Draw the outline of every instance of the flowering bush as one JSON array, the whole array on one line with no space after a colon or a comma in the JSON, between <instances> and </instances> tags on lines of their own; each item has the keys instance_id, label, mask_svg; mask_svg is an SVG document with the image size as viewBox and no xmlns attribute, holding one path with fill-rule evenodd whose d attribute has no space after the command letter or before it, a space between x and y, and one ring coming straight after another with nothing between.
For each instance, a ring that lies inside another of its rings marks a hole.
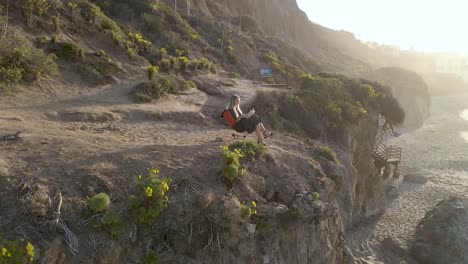
<instances>
[{"instance_id":1,"label":"flowering bush","mask_svg":"<svg viewBox=\"0 0 468 264\"><path fill-rule=\"evenodd\" d=\"M257 213L255 207L256 209L257 204L253 201L249 202L251 203L247 203L244 201L242 201L241 208L241 214L242 218L246 220L250 220L251 216L256 214Z\"/></svg>"},{"instance_id":2,"label":"flowering bush","mask_svg":"<svg viewBox=\"0 0 468 264\"><path fill-rule=\"evenodd\" d=\"M35 247L29 242L25 243L24 238L19 241L10 241L0 238L0 264L22 264L34 261L35 255Z\"/></svg>"},{"instance_id":3,"label":"flowering bush","mask_svg":"<svg viewBox=\"0 0 468 264\"><path fill-rule=\"evenodd\" d=\"M161 178L159 169L151 168L148 171L148 175L145 179L141 175L135 178L135 184L138 190L136 195L130 195L129 200L133 216L136 222L140 223L151 224L158 218L160 214L168 205L169 198L165 195L169 189L169 184L171 180L167 178Z\"/></svg>"},{"instance_id":4,"label":"flowering bush","mask_svg":"<svg viewBox=\"0 0 468 264\"><path fill-rule=\"evenodd\" d=\"M224 165L221 173L224 178L228 184L232 184L232 183L239 175L239 173L242 177L245 173L245 169L243 168L239 171L240 164L238 160L244 156L241 153L238 149L233 149L232 151L226 146L222 146L220 147L221 155L224 160Z\"/></svg>"}]
</instances>

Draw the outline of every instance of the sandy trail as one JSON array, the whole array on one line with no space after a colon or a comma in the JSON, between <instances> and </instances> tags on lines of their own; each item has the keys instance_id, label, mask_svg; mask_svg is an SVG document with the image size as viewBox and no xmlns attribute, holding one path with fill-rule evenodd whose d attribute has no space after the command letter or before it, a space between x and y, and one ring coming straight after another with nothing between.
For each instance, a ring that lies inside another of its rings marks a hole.
<instances>
[{"instance_id":1,"label":"sandy trail","mask_svg":"<svg viewBox=\"0 0 468 264\"><path fill-rule=\"evenodd\" d=\"M410 247L415 228L426 212L434 208L436 204L442 200L452 196L462 197L468 204L468 112L468 93L464 95L433 97L431 115L424 125L419 129L391 140L391 144L403 147L401 169L402 175L409 173L419 173L427 177L429 181L423 185L405 182L390 179L386 184L398 186L399 196L395 199L389 202L389 206L381 217L351 231L352 243L356 255L371 262L380 263L391 263L390 259L383 250L380 243L386 237L391 237L404 248Z\"/></svg>"}]
</instances>

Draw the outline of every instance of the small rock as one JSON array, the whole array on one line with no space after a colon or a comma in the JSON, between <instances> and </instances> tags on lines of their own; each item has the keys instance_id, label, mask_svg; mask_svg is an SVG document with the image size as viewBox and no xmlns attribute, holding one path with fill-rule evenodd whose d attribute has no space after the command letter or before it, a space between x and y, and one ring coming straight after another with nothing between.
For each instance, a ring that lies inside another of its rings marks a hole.
<instances>
[{"instance_id":1,"label":"small rock","mask_svg":"<svg viewBox=\"0 0 468 264\"><path fill-rule=\"evenodd\" d=\"M111 131L119 131L121 130L119 126L115 124L109 124L107 127L108 130Z\"/></svg>"},{"instance_id":2,"label":"small rock","mask_svg":"<svg viewBox=\"0 0 468 264\"><path fill-rule=\"evenodd\" d=\"M286 206L285 205L273 202L272 203L266 204L261 204L257 206L257 215L260 216L264 216L273 217L280 214L283 214L289 211L289 208Z\"/></svg>"},{"instance_id":3,"label":"small rock","mask_svg":"<svg viewBox=\"0 0 468 264\"><path fill-rule=\"evenodd\" d=\"M246 228L249 234L254 234L256 229L256 224L247 223L246 226Z\"/></svg>"},{"instance_id":4,"label":"small rock","mask_svg":"<svg viewBox=\"0 0 468 264\"><path fill-rule=\"evenodd\" d=\"M89 129L90 128L86 125L82 125L80 128L80 130L81 130L85 131Z\"/></svg>"},{"instance_id":5,"label":"small rock","mask_svg":"<svg viewBox=\"0 0 468 264\"><path fill-rule=\"evenodd\" d=\"M409 182L417 183L422 184L426 183L427 181L426 177L418 173L414 174L406 174L404 177L404 181Z\"/></svg>"},{"instance_id":6,"label":"small rock","mask_svg":"<svg viewBox=\"0 0 468 264\"><path fill-rule=\"evenodd\" d=\"M401 255L406 255L407 253L407 251L400 246L395 240L390 237L387 236L382 242L382 244L383 248L387 251L390 251L396 254Z\"/></svg>"},{"instance_id":7,"label":"small rock","mask_svg":"<svg viewBox=\"0 0 468 264\"><path fill-rule=\"evenodd\" d=\"M271 200L275 194L276 193L275 189L272 189L268 190L268 191L265 197L267 200Z\"/></svg>"}]
</instances>

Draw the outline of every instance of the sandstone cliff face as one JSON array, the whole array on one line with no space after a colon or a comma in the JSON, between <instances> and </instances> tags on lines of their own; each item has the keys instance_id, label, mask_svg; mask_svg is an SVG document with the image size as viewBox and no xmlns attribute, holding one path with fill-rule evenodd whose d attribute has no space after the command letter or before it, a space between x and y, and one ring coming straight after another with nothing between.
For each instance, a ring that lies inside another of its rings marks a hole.
<instances>
[{"instance_id":1,"label":"sandstone cliff face","mask_svg":"<svg viewBox=\"0 0 468 264\"><path fill-rule=\"evenodd\" d=\"M386 198L382 180L376 169L371 158L372 151L374 148L374 138L376 137L378 124L378 115L374 113L370 113L367 117L360 122L357 126L349 128L345 136L347 145L344 152L344 157L347 174L346 178L347 182L339 196L339 201L343 210L344 222L348 225L363 218L377 214L385 208L386 204Z\"/></svg>"}]
</instances>

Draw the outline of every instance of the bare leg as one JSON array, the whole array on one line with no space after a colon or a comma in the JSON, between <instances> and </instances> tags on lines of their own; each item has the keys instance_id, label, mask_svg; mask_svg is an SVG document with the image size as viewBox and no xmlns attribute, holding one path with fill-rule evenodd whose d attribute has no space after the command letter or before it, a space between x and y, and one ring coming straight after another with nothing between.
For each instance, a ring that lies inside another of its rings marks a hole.
<instances>
[{"instance_id":1,"label":"bare leg","mask_svg":"<svg viewBox=\"0 0 468 264\"><path fill-rule=\"evenodd\" d=\"M262 132L261 123L259 124L257 124L256 129L256 133L258 138L258 142L261 143L263 143L263 139Z\"/></svg>"},{"instance_id":2,"label":"bare leg","mask_svg":"<svg viewBox=\"0 0 468 264\"><path fill-rule=\"evenodd\" d=\"M264 126L262 122L258 124L261 126L261 131L262 129L263 133L268 132L267 135L267 136L271 136L272 134L272 132L268 131Z\"/></svg>"}]
</instances>

